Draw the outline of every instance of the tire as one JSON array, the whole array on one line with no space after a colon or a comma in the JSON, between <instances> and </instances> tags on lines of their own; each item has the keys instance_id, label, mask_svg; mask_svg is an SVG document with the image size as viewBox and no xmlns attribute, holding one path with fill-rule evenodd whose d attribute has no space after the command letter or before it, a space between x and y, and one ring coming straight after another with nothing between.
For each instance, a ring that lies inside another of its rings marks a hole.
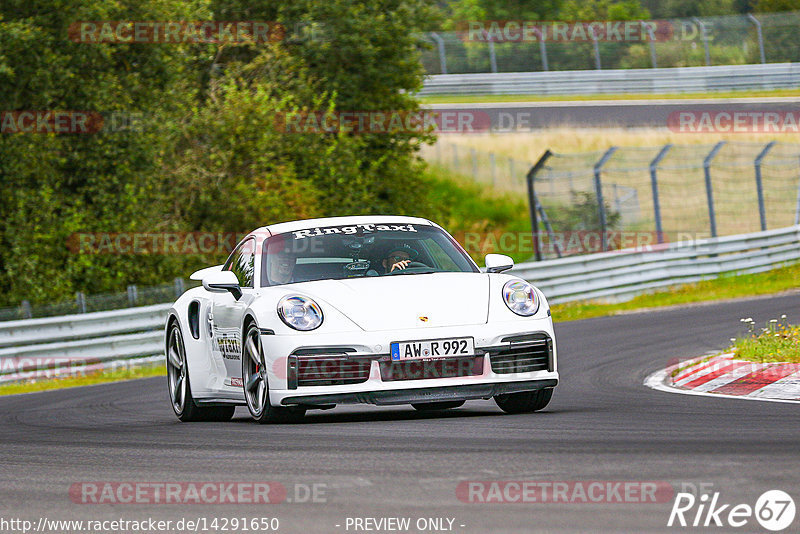
<instances>
[{"instance_id":1,"label":"tire","mask_svg":"<svg viewBox=\"0 0 800 534\"><path fill-rule=\"evenodd\" d=\"M269 383L267 367L265 361L259 328L252 323L247 329L243 339L241 360L242 364L242 375L243 391L249 411L254 420L261 424L295 422L302 420L306 410L302 408L272 406L269 401Z\"/></svg>"},{"instance_id":2,"label":"tire","mask_svg":"<svg viewBox=\"0 0 800 534\"><path fill-rule=\"evenodd\" d=\"M173 322L169 330L166 354L167 378L169 399L174 412L180 421L184 422L207 421L227 421L231 419L235 410L235 406L218 406L200 407L195 403L191 390L185 347L180 328L177 322Z\"/></svg>"},{"instance_id":3,"label":"tire","mask_svg":"<svg viewBox=\"0 0 800 534\"><path fill-rule=\"evenodd\" d=\"M436 411L457 408L461 406L465 403L464 399L459 401L444 401L421 403L413 403L412 406L415 409L419 411Z\"/></svg>"},{"instance_id":4,"label":"tire","mask_svg":"<svg viewBox=\"0 0 800 534\"><path fill-rule=\"evenodd\" d=\"M538 411L544 409L549 403L552 397L553 392L553 388L547 388L534 391L530 391L501 395L496 395L494 399L497 405L505 412L511 414L528 413Z\"/></svg>"}]
</instances>

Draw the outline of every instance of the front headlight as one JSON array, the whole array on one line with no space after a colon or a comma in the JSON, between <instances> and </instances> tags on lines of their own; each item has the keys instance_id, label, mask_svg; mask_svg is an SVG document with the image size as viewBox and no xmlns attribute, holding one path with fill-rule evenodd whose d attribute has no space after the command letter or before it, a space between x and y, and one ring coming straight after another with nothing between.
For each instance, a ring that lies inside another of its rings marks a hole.
<instances>
[{"instance_id":1,"label":"front headlight","mask_svg":"<svg viewBox=\"0 0 800 534\"><path fill-rule=\"evenodd\" d=\"M503 298L505 303L510 310L518 315L525 316L530 316L536 313L539 308L539 299L535 290L528 282L521 280L512 280L503 285Z\"/></svg>"},{"instance_id":2,"label":"front headlight","mask_svg":"<svg viewBox=\"0 0 800 534\"><path fill-rule=\"evenodd\" d=\"M319 305L310 298L301 296L286 296L279 301L277 310L279 315L283 322L292 328L303 331L309 331L317 328L323 323L323 314Z\"/></svg>"}]
</instances>

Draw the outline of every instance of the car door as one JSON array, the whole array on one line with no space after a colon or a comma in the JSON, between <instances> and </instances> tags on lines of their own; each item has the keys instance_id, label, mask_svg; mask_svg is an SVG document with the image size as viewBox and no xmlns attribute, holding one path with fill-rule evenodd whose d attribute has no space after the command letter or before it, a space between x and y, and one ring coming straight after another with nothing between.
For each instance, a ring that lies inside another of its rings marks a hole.
<instances>
[{"instance_id":1,"label":"car door","mask_svg":"<svg viewBox=\"0 0 800 534\"><path fill-rule=\"evenodd\" d=\"M238 300L229 292L216 294L212 310L212 327L217 359L221 361L224 368L223 387L241 388L241 372L242 336L241 327L244 314L254 297L255 257L255 239L251 237L239 244L223 267L223 270L229 270L235 273L242 291L242 295Z\"/></svg>"}]
</instances>

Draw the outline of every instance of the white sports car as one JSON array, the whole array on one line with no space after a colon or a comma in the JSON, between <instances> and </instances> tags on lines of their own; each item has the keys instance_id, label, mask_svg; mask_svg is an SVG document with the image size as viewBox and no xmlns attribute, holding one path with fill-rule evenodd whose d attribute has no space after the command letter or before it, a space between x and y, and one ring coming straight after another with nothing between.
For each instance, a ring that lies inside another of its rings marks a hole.
<instances>
[{"instance_id":1,"label":"white sports car","mask_svg":"<svg viewBox=\"0 0 800 534\"><path fill-rule=\"evenodd\" d=\"M245 405L258 422L294 420L310 409L327 409L346 402L385 405L411 404L417 410L438 410L459 407L467 400L493 398L501 409L512 414L539 410L547 405L558 382L554 333L549 307L541 292L522 279L501 272L514 267L510 257L491 254L486 256L486 273L481 272L459 244L439 226L427 219L390 216L335 217L282 223L256 229L239 243L224 265L202 269L191 276L203 284L178 298L167 317L165 344L170 402L180 421L231 419L236 405Z\"/></svg>"}]
</instances>

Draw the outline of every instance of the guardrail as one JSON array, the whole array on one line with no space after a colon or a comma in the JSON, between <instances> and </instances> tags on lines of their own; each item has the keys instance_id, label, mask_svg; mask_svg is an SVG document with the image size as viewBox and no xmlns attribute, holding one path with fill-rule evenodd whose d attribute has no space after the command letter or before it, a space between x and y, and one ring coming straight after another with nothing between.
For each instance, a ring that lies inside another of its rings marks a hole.
<instances>
[{"instance_id":1,"label":"guardrail","mask_svg":"<svg viewBox=\"0 0 800 534\"><path fill-rule=\"evenodd\" d=\"M655 245L648 250L631 249L519 264L510 272L535 284L554 303L594 299L623 300L648 291L717 277L725 273L743 274L765 271L800 259L800 225L786 228L746 234L659 245Z\"/></svg>"},{"instance_id":2,"label":"guardrail","mask_svg":"<svg viewBox=\"0 0 800 534\"><path fill-rule=\"evenodd\" d=\"M126 360L156 361L163 358L163 328L171 303L150 306L37 319L0 322L0 382L16 379L27 376L47 376L49 372L69 374L79 371L91 371L112 367Z\"/></svg>"},{"instance_id":3,"label":"guardrail","mask_svg":"<svg viewBox=\"0 0 800 534\"><path fill-rule=\"evenodd\" d=\"M505 73L449 74L427 76L419 96L480 94L493 95L518 94L554 94L563 95L636 93L640 94L693 93L746 90L763 90L800 87L800 63L774 63L768 64L733 65L720 66L611 70L584 70Z\"/></svg>"},{"instance_id":4,"label":"guardrail","mask_svg":"<svg viewBox=\"0 0 800 534\"><path fill-rule=\"evenodd\" d=\"M624 299L650 290L717 277L724 273L750 273L768 270L800 259L800 225L786 228L748 234L653 246L650 250L631 249L528 263L518 264L511 272L536 284L552 303L592 299ZM18 378L21 373L32 370L41 371L42 363L57 368L65 363L85 362L89 369L102 368L111 363L133 358L146 358L148 362L163 359L163 326L170 304L137 308L0 323L0 382Z\"/></svg>"}]
</instances>

